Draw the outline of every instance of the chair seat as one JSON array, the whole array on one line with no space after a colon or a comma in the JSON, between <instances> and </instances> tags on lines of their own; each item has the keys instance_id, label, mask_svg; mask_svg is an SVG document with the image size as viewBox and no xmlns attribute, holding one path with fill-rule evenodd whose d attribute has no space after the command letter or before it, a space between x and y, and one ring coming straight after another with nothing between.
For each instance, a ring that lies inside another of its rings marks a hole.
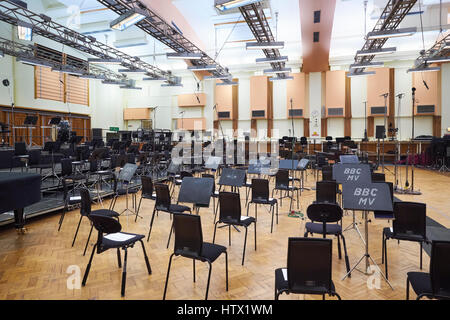
<instances>
[{"instance_id":1,"label":"chair seat","mask_svg":"<svg viewBox=\"0 0 450 320\"><path fill-rule=\"evenodd\" d=\"M220 193L218 192L220 191L214 191L214 194L213 192L212 197L217 198L218 198Z\"/></svg>"},{"instance_id":2,"label":"chair seat","mask_svg":"<svg viewBox=\"0 0 450 320\"><path fill-rule=\"evenodd\" d=\"M35 169L48 169L52 168L52 164L48 163L50 164L34 164L29 166L30 168Z\"/></svg>"},{"instance_id":3,"label":"chair seat","mask_svg":"<svg viewBox=\"0 0 450 320\"><path fill-rule=\"evenodd\" d=\"M96 174L103 175L110 175L111 173L111 171L107 170L102 170L95 172Z\"/></svg>"},{"instance_id":4,"label":"chair seat","mask_svg":"<svg viewBox=\"0 0 450 320\"><path fill-rule=\"evenodd\" d=\"M116 212L112 210L104 209L98 209L100 210L95 210L91 212L91 214L104 215L104 216L113 217L119 217L119 213Z\"/></svg>"},{"instance_id":5,"label":"chair seat","mask_svg":"<svg viewBox=\"0 0 450 320\"><path fill-rule=\"evenodd\" d=\"M134 234L122 232L117 232L119 233L110 234L103 236L102 243L103 247L106 248L120 248L124 246L130 245L144 238L145 237L144 235Z\"/></svg>"},{"instance_id":6,"label":"chair seat","mask_svg":"<svg viewBox=\"0 0 450 320\"><path fill-rule=\"evenodd\" d=\"M423 237L421 235L407 234L402 234L400 233L394 234L392 229L388 227L387 227L383 229L383 233L385 234L386 238L391 239L403 240L410 241L415 241L420 242L424 241Z\"/></svg>"},{"instance_id":7,"label":"chair seat","mask_svg":"<svg viewBox=\"0 0 450 320\"><path fill-rule=\"evenodd\" d=\"M123 195L127 194L127 189L125 188L118 188L117 190L117 194L119 195ZM128 190L128 194L134 194L138 192L138 190L139 189L130 187Z\"/></svg>"},{"instance_id":8,"label":"chair seat","mask_svg":"<svg viewBox=\"0 0 450 320\"><path fill-rule=\"evenodd\" d=\"M68 205L73 205L77 204L81 202L81 196L73 196L69 197L68 201Z\"/></svg>"},{"instance_id":9,"label":"chair seat","mask_svg":"<svg viewBox=\"0 0 450 320\"><path fill-rule=\"evenodd\" d=\"M298 190L298 187L293 186L279 185L280 186L276 186L275 189L278 190L290 191L294 191Z\"/></svg>"},{"instance_id":10,"label":"chair seat","mask_svg":"<svg viewBox=\"0 0 450 320\"><path fill-rule=\"evenodd\" d=\"M171 204L169 208L168 209L163 207L157 207L157 210L161 211L165 211L171 213L182 213L187 211L191 211L189 207L182 205L175 204Z\"/></svg>"},{"instance_id":11,"label":"chair seat","mask_svg":"<svg viewBox=\"0 0 450 320\"><path fill-rule=\"evenodd\" d=\"M252 203L258 204L273 205L277 203L277 199L271 198L267 199L252 199Z\"/></svg>"},{"instance_id":12,"label":"chair seat","mask_svg":"<svg viewBox=\"0 0 450 320\"><path fill-rule=\"evenodd\" d=\"M222 219L218 222L221 223L234 225L245 226L243 227L248 227L251 223L256 222L256 219L253 217L245 216L241 216L241 218L239 222L236 222L236 220L226 219Z\"/></svg>"},{"instance_id":13,"label":"chair seat","mask_svg":"<svg viewBox=\"0 0 450 320\"><path fill-rule=\"evenodd\" d=\"M411 286L416 294L419 295L424 294L428 294L432 295L432 290L430 274L429 273L417 272L408 272L407 275L408 279L410 280Z\"/></svg>"},{"instance_id":14,"label":"chair seat","mask_svg":"<svg viewBox=\"0 0 450 320\"><path fill-rule=\"evenodd\" d=\"M85 180L87 177L85 175L79 174L75 174L67 176L66 175L65 179L74 181Z\"/></svg>"},{"instance_id":15,"label":"chair seat","mask_svg":"<svg viewBox=\"0 0 450 320\"><path fill-rule=\"evenodd\" d=\"M226 247L220 245L203 242L202 249L201 257L206 259L210 261L211 263L215 261L221 254L227 251Z\"/></svg>"},{"instance_id":16,"label":"chair seat","mask_svg":"<svg viewBox=\"0 0 450 320\"><path fill-rule=\"evenodd\" d=\"M294 289L296 290L291 293L312 294L326 294L335 292L335 286L332 280L331 283L331 287L329 291L326 287L320 286L300 286ZM280 268L275 270L275 286L278 291L289 291L289 288L287 276L287 268ZM285 278L283 270L285 270L286 274L286 278Z\"/></svg>"},{"instance_id":17,"label":"chair seat","mask_svg":"<svg viewBox=\"0 0 450 320\"><path fill-rule=\"evenodd\" d=\"M323 234L323 225L322 223L318 223L308 222L305 226L307 232L315 234ZM326 224L326 234L337 235L335 234L340 234L342 231L342 227L338 224Z\"/></svg>"},{"instance_id":18,"label":"chair seat","mask_svg":"<svg viewBox=\"0 0 450 320\"><path fill-rule=\"evenodd\" d=\"M144 194L143 192L142 197L142 198L152 200L156 200L156 193L150 194L152 195L148 194Z\"/></svg>"}]
</instances>

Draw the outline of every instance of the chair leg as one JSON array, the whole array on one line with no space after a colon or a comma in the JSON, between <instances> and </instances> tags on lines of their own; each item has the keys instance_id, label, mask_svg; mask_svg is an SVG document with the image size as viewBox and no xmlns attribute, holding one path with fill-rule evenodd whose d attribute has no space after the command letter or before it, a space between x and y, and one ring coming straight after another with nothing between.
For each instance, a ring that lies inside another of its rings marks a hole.
<instances>
[{"instance_id":1,"label":"chair leg","mask_svg":"<svg viewBox=\"0 0 450 320\"><path fill-rule=\"evenodd\" d=\"M406 285L406 300L409 300L409 288L410 284L409 279L407 276Z\"/></svg>"},{"instance_id":2,"label":"chair leg","mask_svg":"<svg viewBox=\"0 0 450 320\"><path fill-rule=\"evenodd\" d=\"M229 246L231 246L231 225L228 225L229 229L228 227L229 231Z\"/></svg>"},{"instance_id":3,"label":"chair leg","mask_svg":"<svg viewBox=\"0 0 450 320\"><path fill-rule=\"evenodd\" d=\"M85 247L83 254L83 256L85 255L89 242L92 232L93 228L93 224L92 223L90 231Z\"/></svg>"},{"instance_id":4,"label":"chair leg","mask_svg":"<svg viewBox=\"0 0 450 320\"><path fill-rule=\"evenodd\" d=\"M337 238L338 253L338 257L341 261L342 257L341 250L340 237L338 233Z\"/></svg>"},{"instance_id":5,"label":"chair leg","mask_svg":"<svg viewBox=\"0 0 450 320\"><path fill-rule=\"evenodd\" d=\"M254 234L255 240L254 238L255 242L255 252L257 249L257 240L256 225L256 220L254 223Z\"/></svg>"},{"instance_id":6,"label":"chair leg","mask_svg":"<svg viewBox=\"0 0 450 320\"><path fill-rule=\"evenodd\" d=\"M347 272L350 272L350 265L348 256L347 251L345 238L342 233L340 236L341 236L344 249L344 251L346 267ZM349 274L349 279L351 276L351 274Z\"/></svg>"},{"instance_id":7,"label":"chair leg","mask_svg":"<svg viewBox=\"0 0 450 320\"><path fill-rule=\"evenodd\" d=\"M164 289L163 300L165 300L166 296L167 288L169 277L171 267L172 259L174 255L174 254L175 253L171 254L169 261L168 269L166 277L165 287Z\"/></svg>"},{"instance_id":8,"label":"chair leg","mask_svg":"<svg viewBox=\"0 0 450 320\"><path fill-rule=\"evenodd\" d=\"M227 292L229 288L228 283L228 255L226 251L225 250L225 255L226 271L226 290Z\"/></svg>"},{"instance_id":9,"label":"chair leg","mask_svg":"<svg viewBox=\"0 0 450 320\"><path fill-rule=\"evenodd\" d=\"M249 216L249 210L251 203L250 201L247 205L247 216Z\"/></svg>"},{"instance_id":10,"label":"chair leg","mask_svg":"<svg viewBox=\"0 0 450 320\"><path fill-rule=\"evenodd\" d=\"M217 224L220 222L216 222L215 224L213 238L213 245L215 242L215 238L216 234Z\"/></svg>"},{"instance_id":11,"label":"chair leg","mask_svg":"<svg viewBox=\"0 0 450 320\"><path fill-rule=\"evenodd\" d=\"M152 274L152 272L148 257L145 249L144 242L141 240L138 241L142 244L141 245L143 250L144 256L145 261L146 263L148 274Z\"/></svg>"},{"instance_id":12,"label":"chair leg","mask_svg":"<svg viewBox=\"0 0 450 320\"><path fill-rule=\"evenodd\" d=\"M169 248L170 240L171 240L171 236L173 231L174 225L173 221L172 224L171 229L170 231L168 240L167 245L167 249Z\"/></svg>"},{"instance_id":13,"label":"chair leg","mask_svg":"<svg viewBox=\"0 0 450 320\"><path fill-rule=\"evenodd\" d=\"M73 247L76 240L79 229L83 216L80 216L80 219L77 227L76 232L74 236L74 238L72 243L72 247Z\"/></svg>"},{"instance_id":14,"label":"chair leg","mask_svg":"<svg viewBox=\"0 0 450 320\"><path fill-rule=\"evenodd\" d=\"M64 206L59 222L58 232L60 231L62 224L64 220L65 214L67 210L67 206Z\"/></svg>"},{"instance_id":15,"label":"chair leg","mask_svg":"<svg viewBox=\"0 0 450 320\"><path fill-rule=\"evenodd\" d=\"M137 206L135 221L136 222L137 220L141 205L142 201L143 198L141 196L139 203L138 208Z\"/></svg>"},{"instance_id":16,"label":"chair leg","mask_svg":"<svg viewBox=\"0 0 450 320\"><path fill-rule=\"evenodd\" d=\"M214 223L216 222L217 218L217 214L219 205L219 201L218 200L214 210L215 211L214 214L215 212L214 219Z\"/></svg>"},{"instance_id":17,"label":"chair leg","mask_svg":"<svg viewBox=\"0 0 450 320\"><path fill-rule=\"evenodd\" d=\"M193 259L193 282L195 283L196 282L196 278L195 265L195 259Z\"/></svg>"},{"instance_id":18,"label":"chair leg","mask_svg":"<svg viewBox=\"0 0 450 320\"><path fill-rule=\"evenodd\" d=\"M150 223L149 234L148 232L147 242L149 241L151 233L154 220L154 218L156 210L156 205L155 205L152 215L151 221Z\"/></svg>"},{"instance_id":19,"label":"chair leg","mask_svg":"<svg viewBox=\"0 0 450 320\"><path fill-rule=\"evenodd\" d=\"M273 231L273 227L274 215L274 210L275 212L274 207L275 206L271 205L271 216L272 214L271 221L271 234Z\"/></svg>"},{"instance_id":20,"label":"chair leg","mask_svg":"<svg viewBox=\"0 0 450 320\"><path fill-rule=\"evenodd\" d=\"M91 266L91 265L93 258L97 245L98 244L95 244L91 253L91 255L83 277L82 284L82 286L85 286L88 276Z\"/></svg>"},{"instance_id":21,"label":"chair leg","mask_svg":"<svg viewBox=\"0 0 450 320\"><path fill-rule=\"evenodd\" d=\"M210 261L207 261L209 265L209 270L207 284L205 299L206 300L208 299L208 295L210 283L211 273L212 269L212 265Z\"/></svg>"},{"instance_id":22,"label":"chair leg","mask_svg":"<svg viewBox=\"0 0 450 320\"><path fill-rule=\"evenodd\" d=\"M117 253L118 263L118 267L120 268L122 267L121 260L120 248L117 248Z\"/></svg>"},{"instance_id":23,"label":"chair leg","mask_svg":"<svg viewBox=\"0 0 450 320\"><path fill-rule=\"evenodd\" d=\"M388 278L388 267L387 250L387 238L385 238L384 251L385 268L385 274L387 280Z\"/></svg>"},{"instance_id":24,"label":"chair leg","mask_svg":"<svg viewBox=\"0 0 450 320\"><path fill-rule=\"evenodd\" d=\"M382 238L382 260L381 264L384 264L384 258L385 242L385 235L383 231Z\"/></svg>"},{"instance_id":25,"label":"chair leg","mask_svg":"<svg viewBox=\"0 0 450 320\"><path fill-rule=\"evenodd\" d=\"M121 297L125 296L126 279L126 275L127 259L127 249L125 246L124 251L125 251L124 258L123 268L122 274Z\"/></svg>"},{"instance_id":26,"label":"chair leg","mask_svg":"<svg viewBox=\"0 0 450 320\"><path fill-rule=\"evenodd\" d=\"M246 248L247 237L248 229L249 228L245 227L245 232L244 245L243 250L242 265L244 265L245 254Z\"/></svg>"},{"instance_id":27,"label":"chair leg","mask_svg":"<svg viewBox=\"0 0 450 320\"><path fill-rule=\"evenodd\" d=\"M423 249L422 251L423 247L423 243L421 241L420 244L420 270L422 270L423 256Z\"/></svg>"}]
</instances>

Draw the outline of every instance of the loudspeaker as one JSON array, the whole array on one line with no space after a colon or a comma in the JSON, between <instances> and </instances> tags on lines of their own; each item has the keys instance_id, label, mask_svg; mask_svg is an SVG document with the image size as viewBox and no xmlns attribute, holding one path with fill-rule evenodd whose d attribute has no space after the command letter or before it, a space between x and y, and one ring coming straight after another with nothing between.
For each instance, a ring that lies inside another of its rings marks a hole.
<instances>
[{"instance_id":1,"label":"loudspeaker","mask_svg":"<svg viewBox=\"0 0 450 320\"><path fill-rule=\"evenodd\" d=\"M376 126L376 139L382 139L386 138L385 133L385 127L383 126Z\"/></svg>"}]
</instances>

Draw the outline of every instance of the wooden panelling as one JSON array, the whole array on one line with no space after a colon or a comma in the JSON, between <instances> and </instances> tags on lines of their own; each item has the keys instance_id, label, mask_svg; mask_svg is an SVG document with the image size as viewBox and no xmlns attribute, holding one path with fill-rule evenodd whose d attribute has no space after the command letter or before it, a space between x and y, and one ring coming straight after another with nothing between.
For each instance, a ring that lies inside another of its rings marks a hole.
<instances>
[{"instance_id":1,"label":"wooden panelling","mask_svg":"<svg viewBox=\"0 0 450 320\"><path fill-rule=\"evenodd\" d=\"M64 74L57 72L51 71L51 68L43 67L39 67L35 66L35 99L44 99L57 101L64 102Z\"/></svg>"},{"instance_id":2,"label":"wooden panelling","mask_svg":"<svg viewBox=\"0 0 450 320\"><path fill-rule=\"evenodd\" d=\"M368 137L374 137L374 117L370 116L368 116L367 119L367 129Z\"/></svg>"},{"instance_id":3,"label":"wooden panelling","mask_svg":"<svg viewBox=\"0 0 450 320\"><path fill-rule=\"evenodd\" d=\"M433 136L437 137L441 137L442 136L441 129L441 116L433 116Z\"/></svg>"},{"instance_id":4,"label":"wooden panelling","mask_svg":"<svg viewBox=\"0 0 450 320\"><path fill-rule=\"evenodd\" d=\"M206 94L204 93L198 93L194 94L186 94L178 95L178 106L181 107L194 107L205 106L206 104Z\"/></svg>"},{"instance_id":5,"label":"wooden panelling","mask_svg":"<svg viewBox=\"0 0 450 320\"><path fill-rule=\"evenodd\" d=\"M351 137L352 135L351 125L352 115L351 94L351 78L350 78L345 75L345 108L344 113L345 117L344 124L344 136L348 136Z\"/></svg>"},{"instance_id":6,"label":"wooden panelling","mask_svg":"<svg viewBox=\"0 0 450 320\"><path fill-rule=\"evenodd\" d=\"M150 109L148 108L128 108L123 110L123 116L125 121L132 120L145 120L150 119Z\"/></svg>"},{"instance_id":7,"label":"wooden panelling","mask_svg":"<svg viewBox=\"0 0 450 320\"><path fill-rule=\"evenodd\" d=\"M270 139L272 137L273 123L273 83L272 81L268 81L268 95L267 100L268 98L267 105L268 103L267 113L267 117L268 121L267 126L267 135Z\"/></svg>"},{"instance_id":8,"label":"wooden panelling","mask_svg":"<svg viewBox=\"0 0 450 320\"><path fill-rule=\"evenodd\" d=\"M184 119L179 118L178 120L177 118L177 128L180 130L205 130L206 126L206 119L204 118L182 118Z\"/></svg>"},{"instance_id":9,"label":"wooden panelling","mask_svg":"<svg viewBox=\"0 0 450 320\"><path fill-rule=\"evenodd\" d=\"M65 74L65 86L67 101L70 103L78 104L82 105L89 106L89 79L84 79L70 75Z\"/></svg>"},{"instance_id":10,"label":"wooden panelling","mask_svg":"<svg viewBox=\"0 0 450 320\"><path fill-rule=\"evenodd\" d=\"M303 109L303 117L304 117L306 113L305 102L305 73L296 73L291 75L295 78L294 79L286 82L287 90L286 113L286 117L290 118L289 115L289 111L291 108L291 98L292 100L292 109L296 110L297 109ZM302 117L293 117L296 118L302 118Z\"/></svg>"},{"instance_id":11,"label":"wooden panelling","mask_svg":"<svg viewBox=\"0 0 450 320\"><path fill-rule=\"evenodd\" d=\"M326 84L325 105L327 110L327 117L341 117L341 118L345 116L346 94L346 80L345 71L326 71ZM330 116L328 113L328 108L342 108L345 110L341 116Z\"/></svg>"},{"instance_id":12,"label":"wooden panelling","mask_svg":"<svg viewBox=\"0 0 450 320\"><path fill-rule=\"evenodd\" d=\"M327 135L327 118L322 118L321 121L321 135L324 137L328 136Z\"/></svg>"},{"instance_id":13,"label":"wooden panelling","mask_svg":"<svg viewBox=\"0 0 450 320\"><path fill-rule=\"evenodd\" d=\"M388 137L395 136L395 132L389 132L388 128L396 128L395 117L395 69L391 67L389 74L389 94L388 115L388 121L386 130L387 134Z\"/></svg>"},{"instance_id":14,"label":"wooden panelling","mask_svg":"<svg viewBox=\"0 0 450 320\"><path fill-rule=\"evenodd\" d=\"M232 113L233 125L233 129L236 135L237 135L238 126L239 108L239 87L237 86L231 86L232 88L232 106L233 104ZM233 79L234 82L238 82L238 79Z\"/></svg>"},{"instance_id":15,"label":"wooden panelling","mask_svg":"<svg viewBox=\"0 0 450 320\"><path fill-rule=\"evenodd\" d=\"M440 102L439 104L440 96L439 94L440 90L439 86L440 82L441 72L431 72L413 73L413 85L416 89L416 103L414 111L417 116L417 105L435 105L435 113L430 113L427 115L440 115ZM426 88L424 84L424 80L427 84L429 89ZM423 113L419 115L424 115Z\"/></svg>"},{"instance_id":16,"label":"wooden panelling","mask_svg":"<svg viewBox=\"0 0 450 320\"><path fill-rule=\"evenodd\" d=\"M305 137L309 137L310 133L309 130L310 126L309 122L309 118L304 118L304 129L303 136Z\"/></svg>"},{"instance_id":17,"label":"wooden panelling","mask_svg":"<svg viewBox=\"0 0 450 320\"><path fill-rule=\"evenodd\" d=\"M379 68L368 70L371 71L375 71L377 74L367 77L367 97L368 101L367 106L367 114L371 116L371 111L371 107L384 107L385 103L384 98L380 95L390 92L391 72L389 68ZM387 101L387 112L389 116L389 98ZM373 116L378 116L382 117L385 115L372 115Z\"/></svg>"},{"instance_id":18,"label":"wooden panelling","mask_svg":"<svg viewBox=\"0 0 450 320\"><path fill-rule=\"evenodd\" d=\"M220 86L216 85L215 88L215 102L217 110L217 112L229 112L230 114L229 120L233 119L234 115L233 108L234 101L233 96L233 90L235 86ZM219 79L217 82L221 82ZM221 118L222 120L226 118ZM217 115L214 116L217 117Z\"/></svg>"},{"instance_id":19,"label":"wooden panelling","mask_svg":"<svg viewBox=\"0 0 450 320\"><path fill-rule=\"evenodd\" d=\"M259 111L263 110L265 113L265 117L258 117L258 119L267 119L268 105L268 99L269 81L267 76L255 76L250 78L250 110L251 112L255 111Z\"/></svg>"}]
</instances>

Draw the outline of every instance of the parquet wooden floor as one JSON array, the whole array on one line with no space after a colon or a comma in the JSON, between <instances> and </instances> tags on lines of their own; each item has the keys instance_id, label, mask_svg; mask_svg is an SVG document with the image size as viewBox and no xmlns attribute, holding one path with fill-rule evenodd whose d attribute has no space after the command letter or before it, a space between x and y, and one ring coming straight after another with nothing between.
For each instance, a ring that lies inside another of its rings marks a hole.
<instances>
[{"instance_id":1,"label":"parquet wooden floor","mask_svg":"<svg viewBox=\"0 0 450 320\"><path fill-rule=\"evenodd\" d=\"M82 224L75 247L70 247L79 217L79 209L67 214L61 232L56 232L60 214L47 215L28 222L28 234L18 235L13 228L0 230L0 299L120 299L121 271L118 267L116 252L112 250L95 256L87 284L79 289L67 289L68 267L74 265L80 267L82 277L90 255L81 256L90 227L86 219ZM209 299L274 299L274 269L286 266L288 237L303 236L304 222L299 219L288 217L289 201L284 201L280 211L279 224L274 227L274 232L270 235L270 214L261 207L258 213L258 251L253 250L253 228L249 229L245 266L241 266L241 260L244 232L232 231L232 245L228 247L228 229L218 229L216 242L229 248L229 291L225 291L225 274L224 257L219 258L213 265ZM406 272L419 270L419 245L414 243L392 241L388 242L390 280L396 290L391 290L381 278L380 288L370 289L367 284L369 277L355 271L350 279L341 280L345 273L345 262L337 258L337 242L333 240L333 278L337 291L343 299L405 299ZM160 213L155 221L150 242L145 242L153 273L148 276L140 245L129 250L127 283L125 299L162 299L169 257L172 252L173 244L166 250L166 243L171 224L168 214ZM450 177L429 171L416 170L416 187L422 191L421 196L398 195L400 199L427 203L427 215L450 228L449 199ZM192 260L176 257L173 262L167 298L183 300L204 298L207 275L207 264L197 263L197 283L192 282ZM141 212L144 218L135 223L133 217L122 217L121 221L124 231L147 235L153 206L153 201L143 201ZM389 225L387 221L379 221L372 218L369 228L370 253L377 262L381 263L381 229ZM363 254L365 248L355 230L345 231L350 261L352 267ZM204 241L211 241L213 233L213 214L211 209L200 209ZM303 191L301 197L301 210L305 213L307 206L315 199L315 191ZM280 299L315 299L320 297L297 295L284 296ZM125 206L125 199L119 199L115 209L120 212ZM429 258L424 252L424 271L428 270ZM315 178L310 174L305 186L312 186ZM344 227L351 223L351 214L344 217ZM242 207L245 208L245 197L241 191ZM387 171L387 180L393 180L393 176ZM89 252L95 240L93 235ZM364 231L362 223L359 228ZM358 214L359 222L362 215Z\"/></svg>"}]
</instances>

